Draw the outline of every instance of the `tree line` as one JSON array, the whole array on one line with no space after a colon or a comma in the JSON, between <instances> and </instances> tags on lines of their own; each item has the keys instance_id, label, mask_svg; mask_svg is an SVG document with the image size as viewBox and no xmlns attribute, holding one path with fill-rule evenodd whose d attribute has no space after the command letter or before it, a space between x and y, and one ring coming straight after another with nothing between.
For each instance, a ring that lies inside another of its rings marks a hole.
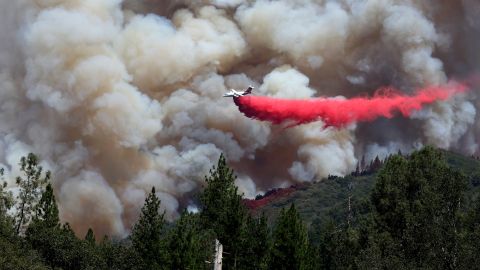
<instances>
[{"instance_id":1,"label":"tree line","mask_svg":"<svg viewBox=\"0 0 480 270\"><path fill-rule=\"evenodd\" d=\"M206 186L199 196L199 211L195 213L184 211L174 224L166 224L154 186L146 198L140 216L129 237L121 241L115 241L106 237L97 241L91 228L83 239L77 238L68 223L61 223L58 216L58 210L50 180L50 172L43 172L36 155L30 154L20 160L21 175L16 179L19 191L15 197L5 190L5 184L0 189L0 269L212 269L215 238L223 245L223 269L451 269L475 269L480 263L480 258L477 254L480 249L480 200L466 201L465 196L467 182L464 174L448 166L442 153L434 148L427 147L408 156L394 155L387 159L377 174L374 188L364 209L354 218L356 222L331 220L321 227L311 226L310 232L293 204L282 210L276 221L269 223L265 216L253 217L243 203L234 182L235 176L233 170L229 168L223 155L205 178ZM319 235L318 241L312 242L312 228ZM14 206L15 212L9 211Z\"/></svg>"}]
</instances>

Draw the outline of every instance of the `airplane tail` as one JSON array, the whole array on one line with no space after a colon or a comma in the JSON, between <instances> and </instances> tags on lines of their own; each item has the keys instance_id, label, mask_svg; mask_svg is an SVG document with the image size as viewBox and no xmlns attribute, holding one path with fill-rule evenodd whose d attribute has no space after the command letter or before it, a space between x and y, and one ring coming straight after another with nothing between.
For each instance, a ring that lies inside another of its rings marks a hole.
<instances>
[{"instance_id":1,"label":"airplane tail","mask_svg":"<svg viewBox=\"0 0 480 270\"><path fill-rule=\"evenodd\" d=\"M250 85L245 91L246 94L251 94L251 93L253 89L252 85L251 87Z\"/></svg>"}]
</instances>

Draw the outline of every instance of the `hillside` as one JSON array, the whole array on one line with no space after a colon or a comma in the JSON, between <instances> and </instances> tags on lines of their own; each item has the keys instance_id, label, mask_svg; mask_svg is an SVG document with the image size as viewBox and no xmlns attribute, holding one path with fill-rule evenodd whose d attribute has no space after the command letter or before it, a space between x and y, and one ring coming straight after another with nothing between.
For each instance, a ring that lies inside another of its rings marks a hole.
<instances>
[{"instance_id":1,"label":"hillside","mask_svg":"<svg viewBox=\"0 0 480 270\"><path fill-rule=\"evenodd\" d=\"M279 189L270 196L266 196L257 201L262 202L256 204L254 200L247 203L255 215L260 215L263 213L267 216L270 223L274 222L278 216L282 208L294 203L302 217L310 229L318 228L324 225L330 218L342 222L347 221L348 211L348 202L350 196L351 215L351 221L355 222L357 217L367 210L369 206L369 195L374 185L375 177L376 173L359 176L331 177L314 183L301 185L295 188L291 187L287 189L288 192ZM472 197L476 196L480 187L480 162L477 158L467 157L457 153L449 152L445 151L445 157L448 163L451 166L462 171L468 176L469 182L466 194L466 204L468 204ZM258 207L250 207L253 205L258 205Z\"/></svg>"}]
</instances>

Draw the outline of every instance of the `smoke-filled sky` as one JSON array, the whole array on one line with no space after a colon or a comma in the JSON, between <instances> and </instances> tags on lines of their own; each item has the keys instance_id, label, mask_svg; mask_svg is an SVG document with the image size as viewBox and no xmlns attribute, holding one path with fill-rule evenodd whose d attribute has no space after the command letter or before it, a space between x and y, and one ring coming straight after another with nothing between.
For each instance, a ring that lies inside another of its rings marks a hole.
<instances>
[{"instance_id":1,"label":"smoke-filled sky","mask_svg":"<svg viewBox=\"0 0 480 270\"><path fill-rule=\"evenodd\" d=\"M477 98L480 56L480 3L475 0L450 1L446 0L281 0L277 1L219 0L170 1L166 0L1 0L0 6L0 162L6 169L10 188L14 189L19 158L29 152L37 153L54 176L53 182L63 221L68 221L79 235L84 235L89 226L99 235L125 236L137 218L147 192L155 185L168 219L174 219L182 208L196 205L195 195L204 184L204 177L223 151L238 174L237 184L247 196L297 182L314 181L330 174L343 175L353 170L361 157L371 158L400 150L407 152L426 143L468 154L479 154L480 119L476 112L480 104ZM284 98L335 97L341 99L373 94L379 87L393 87L411 96L415 89L446 84L448 80L468 81L472 89L444 101L435 102L405 118L380 119L367 123L354 123L339 129L326 126L320 121L287 129L247 118L239 111L231 99L220 97L230 88L243 88L251 84L255 86L254 95Z\"/></svg>"}]
</instances>

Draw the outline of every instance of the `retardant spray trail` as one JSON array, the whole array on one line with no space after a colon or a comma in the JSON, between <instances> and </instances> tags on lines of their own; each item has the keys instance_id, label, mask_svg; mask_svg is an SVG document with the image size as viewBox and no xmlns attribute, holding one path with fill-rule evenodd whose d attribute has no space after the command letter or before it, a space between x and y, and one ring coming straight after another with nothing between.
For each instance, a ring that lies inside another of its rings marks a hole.
<instances>
[{"instance_id":1,"label":"retardant spray trail","mask_svg":"<svg viewBox=\"0 0 480 270\"><path fill-rule=\"evenodd\" d=\"M446 100L458 93L465 92L467 89L466 85L454 83L443 86L434 86L425 88L418 91L412 96L403 95L397 90L390 88L382 89L378 90L374 96L370 98L366 97L358 97L349 99L327 98L297 99L286 99L274 98L263 96L244 96L233 99L235 103L243 114L250 118L271 122L275 124L288 123L295 125L321 120L325 123L325 126L342 127L355 122L371 121L379 117L392 118L396 112L400 112L403 116L408 117L413 111L422 109L424 105L438 101Z\"/></svg>"}]
</instances>

